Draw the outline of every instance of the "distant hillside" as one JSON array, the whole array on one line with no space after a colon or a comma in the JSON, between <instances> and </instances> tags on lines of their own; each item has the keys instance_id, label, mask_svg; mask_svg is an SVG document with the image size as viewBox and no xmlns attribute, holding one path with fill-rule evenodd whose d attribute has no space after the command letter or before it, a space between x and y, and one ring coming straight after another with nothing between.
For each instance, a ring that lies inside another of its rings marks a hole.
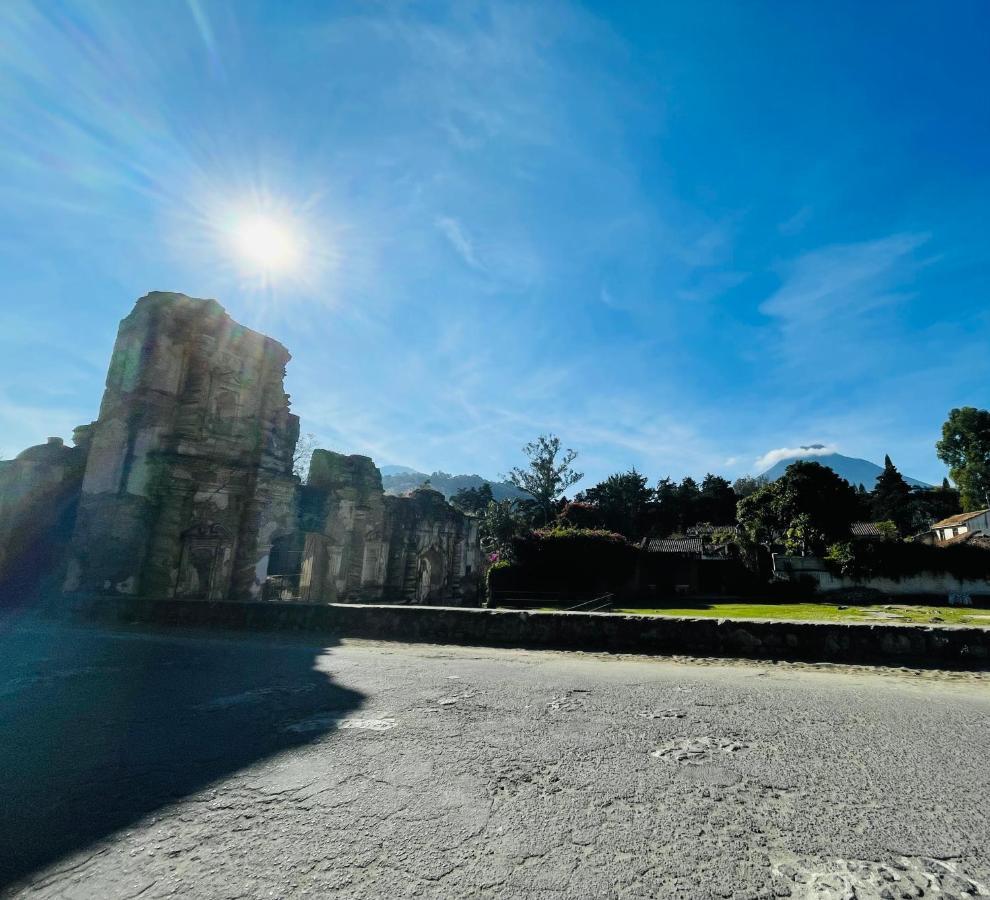
<instances>
[{"instance_id":1,"label":"distant hillside","mask_svg":"<svg viewBox=\"0 0 990 900\"><path fill-rule=\"evenodd\" d=\"M383 477L384 476L388 476L410 474L418 474L415 469L407 466L397 465L383 465L378 467Z\"/></svg>"},{"instance_id":2,"label":"distant hillside","mask_svg":"<svg viewBox=\"0 0 990 900\"><path fill-rule=\"evenodd\" d=\"M443 493L448 500L458 491L463 488L479 488L487 481L491 486L495 500L528 497L511 483L486 479L478 475L454 475L437 471L429 475L399 466L385 466L381 468L383 484L386 494L402 495L422 486L428 479L432 488Z\"/></svg>"},{"instance_id":3,"label":"distant hillside","mask_svg":"<svg viewBox=\"0 0 990 900\"><path fill-rule=\"evenodd\" d=\"M789 465L799 459L819 463L830 468L837 474L854 486L863 485L866 490L873 490L877 478L883 471L882 467L864 459L848 457L837 453L831 453L818 456L796 457L780 460L762 475L772 481L782 476ZM908 485L919 487L931 487L929 484L902 474Z\"/></svg>"}]
</instances>

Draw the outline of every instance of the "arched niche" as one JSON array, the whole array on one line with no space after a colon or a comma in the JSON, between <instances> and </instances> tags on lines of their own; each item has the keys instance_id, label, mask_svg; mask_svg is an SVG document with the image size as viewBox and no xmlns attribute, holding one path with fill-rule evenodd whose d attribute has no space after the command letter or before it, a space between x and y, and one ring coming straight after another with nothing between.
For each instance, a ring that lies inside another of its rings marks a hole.
<instances>
[{"instance_id":1,"label":"arched niche","mask_svg":"<svg viewBox=\"0 0 990 900\"><path fill-rule=\"evenodd\" d=\"M229 531L221 524L201 522L186 530L181 537L182 546L175 595L182 598L215 600L226 598L229 590L233 557L233 539Z\"/></svg>"}]
</instances>

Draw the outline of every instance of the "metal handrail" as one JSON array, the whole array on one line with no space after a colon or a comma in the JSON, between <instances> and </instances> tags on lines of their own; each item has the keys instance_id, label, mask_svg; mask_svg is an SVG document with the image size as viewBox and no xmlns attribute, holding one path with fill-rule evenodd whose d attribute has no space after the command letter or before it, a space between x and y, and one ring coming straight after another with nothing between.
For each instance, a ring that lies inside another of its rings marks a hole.
<instances>
[{"instance_id":1,"label":"metal handrail","mask_svg":"<svg viewBox=\"0 0 990 900\"><path fill-rule=\"evenodd\" d=\"M564 611L586 611L584 612L599 611L611 608L614 602L615 597L614 593L607 593L599 597L576 605L571 607L567 607Z\"/></svg>"}]
</instances>

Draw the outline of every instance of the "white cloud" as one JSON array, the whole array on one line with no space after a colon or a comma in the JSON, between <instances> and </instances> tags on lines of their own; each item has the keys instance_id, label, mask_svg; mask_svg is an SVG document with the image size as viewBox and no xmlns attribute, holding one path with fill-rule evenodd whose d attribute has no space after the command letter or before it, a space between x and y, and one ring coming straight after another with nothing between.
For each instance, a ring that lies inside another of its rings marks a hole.
<instances>
[{"instance_id":1,"label":"white cloud","mask_svg":"<svg viewBox=\"0 0 990 900\"><path fill-rule=\"evenodd\" d=\"M774 319L777 325L778 348L785 362L803 370L815 380L824 372L847 378L886 364L886 360L897 351L898 323L896 311L911 295L906 289L923 263L914 253L929 239L927 235L900 233L882 239L851 244L826 246L806 253L782 267L782 282L778 290L760 305L760 312Z\"/></svg>"},{"instance_id":2,"label":"white cloud","mask_svg":"<svg viewBox=\"0 0 990 900\"><path fill-rule=\"evenodd\" d=\"M761 472L771 467L782 460L789 459L822 456L837 452L838 448L835 444L812 444L795 447L783 447L770 450L754 461L754 467Z\"/></svg>"},{"instance_id":3,"label":"white cloud","mask_svg":"<svg viewBox=\"0 0 990 900\"><path fill-rule=\"evenodd\" d=\"M478 258L473 241L469 237L461 223L457 219L447 216L441 216L436 219L436 226L466 264L475 269L485 271L485 267Z\"/></svg>"}]
</instances>

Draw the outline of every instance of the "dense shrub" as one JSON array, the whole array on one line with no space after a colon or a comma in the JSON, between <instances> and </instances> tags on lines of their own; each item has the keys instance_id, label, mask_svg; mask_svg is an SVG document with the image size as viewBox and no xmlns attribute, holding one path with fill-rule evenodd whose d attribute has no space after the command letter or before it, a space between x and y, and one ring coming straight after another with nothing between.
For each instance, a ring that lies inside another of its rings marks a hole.
<instances>
[{"instance_id":1,"label":"dense shrub","mask_svg":"<svg viewBox=\"0 0 990 900\"><path fill-rule=\"evenodd\" d=\"M590 529L559 525L532 531L513 541L513 557L518 562L514 577L525 580L528 587L574 593L583 593L601 590L618 590L634 577L638 549L620 534L599 529Z\"/></svg>"},{"instance_id":2,"label":"dense shrub","mask_svg":"<svg viewBox=\"0 0 990 900\"><path fill-rule=\"evenodd\" d=\"M592 503L579 501L572 501L567 504L561 514L562 521L558 524L562 527L570 527L584 529L600 529L604 524L604 516L598 506Z\"/></svg>"},{"instance_id":3,"label":"dense shrub","mask_svg":"<svg viewBox=\"0 0 990 900\"><path fill-rule=\"evenodd\" d=\"M493 606L493 591L506 588L511 580L510 573L516 567L509 559L499 559L492 563L485 572L485 601L488 606Z\"/></svg>"},{"instance_id":4,"label":"dense shrub","mask_svg":"<svg viewBox=\"0 0 990 900\"><path fill-rule=\"evenodd\" d=\"M831 545L825 559L826 563L834 573L859 578L882 577L896 580L926 573L947 574L960 579L990 580L990 551L963 544L946 547L939 547L913 542L875 541Z\"/></svg>"}]
</instances>

